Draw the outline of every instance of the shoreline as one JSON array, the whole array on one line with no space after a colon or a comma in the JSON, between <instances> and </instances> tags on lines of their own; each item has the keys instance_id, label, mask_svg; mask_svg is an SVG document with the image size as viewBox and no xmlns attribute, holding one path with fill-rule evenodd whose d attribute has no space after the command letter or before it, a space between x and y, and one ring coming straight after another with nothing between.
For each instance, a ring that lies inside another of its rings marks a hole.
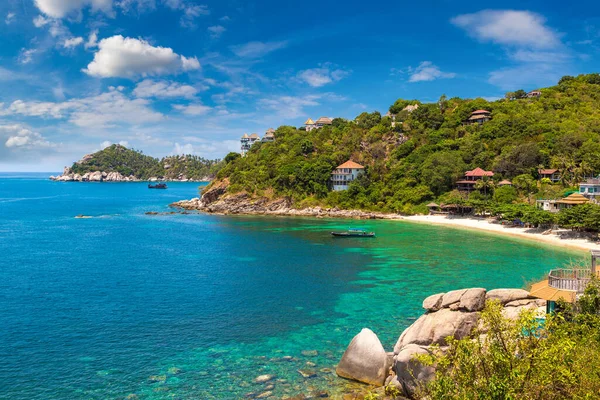
<instances>
[{"instance_id":1,"label":"shoreline","mask_svg":"<svg viewBox=\"0 0 600 400\"><path fill-rule=\"evenodd\" d=\"M456 218L448 219L444 216L428 215L418 215L416 216L404 216L399 220L403 221L420 224L442 226L459 229L474 230L518 238L536 241L542 243L564 247L583 251L600 250L600 244L581 238L564 239L556 235L557 232L572 232L564 228L549 234L544 234L540 231L533 228L510 227L498 224L489 223L487 219L465 218Z\"/></svg>"}]
</instances>

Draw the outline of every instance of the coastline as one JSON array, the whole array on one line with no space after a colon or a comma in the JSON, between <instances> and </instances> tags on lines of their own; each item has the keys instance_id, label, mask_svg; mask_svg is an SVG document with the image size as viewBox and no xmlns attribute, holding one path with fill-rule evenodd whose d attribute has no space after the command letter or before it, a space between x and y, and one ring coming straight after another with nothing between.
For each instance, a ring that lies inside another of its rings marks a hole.
<instances>
[{"instance_id":1,"label":"coastline","mask_svg":"<svg viewBox=\"0 0 600 400\"><path fill-rule=\"evenodd\" d=\"M563 239L556 234L559 232L570 232L569 230L563 229L554 231L550 234L544 234L539 230L527 228L513 227L489 223L487 219L465 218L453 218L449 219L444 216L432 215L418 215L416 216L405 216L400 219L403 221L424 224L450 227L460 229L476 230L491 233L521 238L558 246L584 251L595 250L600 250L600 244L596 243L580 238L575 238Z\"/></svg>"}]
</instances>

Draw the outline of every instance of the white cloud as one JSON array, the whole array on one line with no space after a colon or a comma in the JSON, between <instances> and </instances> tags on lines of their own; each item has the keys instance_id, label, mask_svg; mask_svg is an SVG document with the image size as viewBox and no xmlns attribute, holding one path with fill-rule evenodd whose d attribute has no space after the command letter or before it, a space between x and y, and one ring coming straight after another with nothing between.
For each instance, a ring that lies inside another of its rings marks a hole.
<instances>
[{"instance_id":1,"label":"white cloud","mask_svg":"<svg viewBox=\"0 0 600 400\"><path fill-rule=\"evenodd\" d=\"M158 81L147 79L137 84L137 85L133 92L136 97L145 98L155 97L156 98L192 98L199 92L195 87L188 85L184 85L176 82Z\"/></svg>"},{"instance_id":2,"label":"white cloud","mask_svg":"<svg viewBox=\"0 0 600 400\"><path fill-rule=\"evenodd\" d=\"M349 75L349 72L341 69L332 69L329 64L326 64L321 67L312 69L305 70L298 73L298 78L313 87L320 87L330 83L336 82L344 78Z\"/></svg>"},{"instance_id":3,"label":"white cloud","mask_svg":"<svg viewBox=\"0 0 600 400\"><path fill-rule=\"evenodd\" d=\"M219 17L219 21L223 22L227 22L231 20L232 19L228 16L224 16L220 18Z\"/></svg>"},{"instance_id":4,"label":"white cloud","mask_svg":"<svg viewBox=\"0 0 600 400\"><path fill-rule=\"evenodd\" d=\"M44 148L53 147L54 145L44 138L40 133L32 131L32 130L25 126L20 124L16 124L12 125L0 125L0 137L6 138L4 145L8 148L28 149L29 150L37 148Z\"/></svg>"},{"instance_id":5,"label":"white cloud","mask_svg":"<svg viewBox=\"0 0 600 400\"><path fill-rule=\"evenodd\" d=\"M180 20L180 25L186 28L195 29L197 26L195 22L195 19L201 16L209 15L210 11L206 5L191 4L189 2L182 0L164 0L164 4L168 7L174 10L178 10L184 12Z\"/></svg>"},{"instance_id":6,"label":"white cloud","mask_svg":"<svg viewBox=\"0 0 600 400\"><path fill-rule=\"evenodd\" d=\"M263 108L274 111L279 117L288 119L295 118L306 115L304 108L312 106L319 106L319 102L320 96L316 95L311 95L300 97L288 96L278 96L259 100L258 104Z\"/></svg>"},{"instance_id":7,"label":"white cloud","mask_svg":"<svg viewBox=\"0 0 600 400\"><path fill-rule=\"evenodd\" d=\"M566 75L570 72L565 66L560 64L538 63L530 63L501 69L491 72L488 79L489 83L499 87L504 90L513 90L527 88L534 88L556 83L562 75Z\"/></svg>"},{"instance_id":8,"label":"white cloud","mask_svg":"<svg viewBox=\"0 0 600 400\"><path fill-rule=\"evenodd\" d=\"M417 68L409 68L408 71L410 75L409 82L432 81L438 79L453 78L457 75L454 73L443 72L435 65L429 61L422 61Z\"/></svg>"},{"instance_id":9,"label":"white cloud","mask_svg":"<svg viewBox=\"0 0 600 400\"><path fill-rule=\"evenodd\" d=\"M230 48L236 56L247 58L259 58L264 56L274 51L284 48L288 45L288 41L268 42L262 42L254 41L241 45L231 46Z\"/></svg>"},{"instance_id":10,"label":"white cloud","mask_svg":"<svg viewBox=\"0 0 600 400\"><path fill-rule=\"evenodd\" d=\"M85 48L86 49L93 48L97 47L98 43L98 29L94 30L90 33L87 41L84 46Z\"/></svg>"},{"instance_id":11,"label":"white cloud","mask_svg":"<svg viewBox=\"0 0 600 400\"><path fill-rule=\"evenodd\" d=\"M195 144L188 143L182 144L174 143L173 148L170 155L185 155L187 154L203 156L214 157L213 155L217 155L217 157L221 157L231 151L239 151L239 141L233 140L217 141L213 141L200 138L182 138L193 140Z\"/></svg>"},{"instance_id":12,"label":"white cloud","mask_svg":"<svg viewBox=\"0 0 600 400\"><path fill-rule=\"evenodd\" d=\"M133 125L157 122L164 120L164 115L150 108L150 102L145 99L132 99L123 94L117 87L109 91L96 96L70 100L65 102L41 102L35 101L27 102L20 100L15 101L6 110L0 110L1 114L8 114L57 119L68 118L69 122L79 127L98 128L112 127L119 124L126 124Z\"/></svg>"},{"instance_id":13,"label":"white cloud","mask_svg":"<svg viewBox=\"0 0 600 400\"><path fill-rule=\"evenodd\" d=\"M545 25L546 19L541 15L528 11L506 10L484 10L476 13L460 15L450 20L453 24L466 30L468 34L481 41L490 41L498 44L516 46L528 46L534 48L552 48L560 45L559 35Z\"/></svg>"},{"instance_id":14,"label":"white cloud","mask_svg":"<svg viewBox=\"0 0 600 400\"><path fill-rule=\"evenodd\" d=\"M53 18L63 18L70 14L80 13L83 8L90 7L94 12L99 11L105 12L107 14L112 15L112 0L34 0L35 4L40 11L46 15Z\"/></svg>"},{"instance_id":15,"label":"white cloud","mask_svg":"<svg viewBox=\"0 0 600 400\"><path fill-rule=\"evenodd\" d=\"M64 47L67 48L71 48L76 47L80 45L84 42L84 39L81 37L74 37L72 38L66 39L63 44Z\"/></svg>"},{"instance_id":16,"label":"white cloud","mask_svg":"<svg viewBox=\"0 0 600 400\"><path fill-rule=\"evenodd\" d=\"M211 107L200 104L192 104L188 105L173 105L174 109L179 111L184 114L194 116L204 115L211 111Z\"/></svg>"},{"instance_id":17,"label":"white cloud","mask_svg":"<svg viewBox=\"0 0 600 400\"><path fill-rule=\"evenodd\" d=\"M40 15L33 19L33 23L35 27L40 28L46 25L51 22L51 20L42 16L43 15Z\"/></svg>"},{"instance_id":18,"label":"white cloud","mask_svg":"<svg viewBox=\"0 0 600 400\"><path fill-rule=\"evenodd\" d=\"M220 37L226 30L226 28L220 25L216 25L218 26L211 26L207 28L207 29L210 34L211 38L216 39Z\"/></svg>"},{"instance_id":19,"label":"white cloud","mask_svg":"<svg viewBox=\"0 0 600 400\"><path fill-rule=\"evenodd\" d=\"M129 147L129 142L127 141L120 141L117 143L110 141L106 140L101 143L100 146L102 150L114 144L118 144L124 147Z\"/></svg>"},{"instance_id":20,"label":"white cloud","mask_svg":"<svg viewBox=\"0 0 600 400\"><path fill-rule=\"evenodd\" d=\"M91 76L106 78L110 77L135 78L139 76L144 77L179 73L183 71L196 70L201 67L196 57L188 58L177 54L170 48L150 45L147 41L140 39L128 38L118 35L99 41L99 50L94 54L94 59L83 72Z\"/></svg>"},{"instance_id":21,"label":"white cloud","mask_svg":"<svg viewBox=\"0 0 600 400\"><path fill-rule=\"evenodd\" d=\"M12 12L8 12L5 18L5 21L6 25L10 25L15 20L16 14Z\"/></svg>"},{"instance_id":22,"label":"white cloud","mask_svg":"<svg viewBox=\"0 0 600 400\"><path fill-rule=\"evenodd\" d=\"M28 64L32 62L33 60L34 55L40 51L37 49L28 49L22 48L18 58L18 61L22 64Z\"/></svg>"}]
</instances>

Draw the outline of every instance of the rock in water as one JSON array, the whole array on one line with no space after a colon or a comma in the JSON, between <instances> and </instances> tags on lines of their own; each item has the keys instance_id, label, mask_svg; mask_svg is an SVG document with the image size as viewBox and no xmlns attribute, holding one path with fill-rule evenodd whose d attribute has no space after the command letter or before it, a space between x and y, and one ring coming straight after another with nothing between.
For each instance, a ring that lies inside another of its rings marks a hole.
<instances>
[{"instance_id":1,"label":"rock in water","mask_svg":"<svg viewBox=\"0 0 600 400\"><path fill-rule=\"evenodd\" d=\"M422 306L428 311L437 311L441 308L442 300L444 293L438 293L440 294L435 294L428 297L424 300Z\"/></svg>"},{"instance_id":2,"label":"rock in water","mask_svg":"<svg viewBox=\"0 0 600 400\"><path fill-rule=\"evenodd\" d=\"M255 378L255 382L258 383L264 383L269 381L273 379L274 377L273 375L265 374L266 375L261 375Z\"/></svg>"},{"instance_id":3,"label":"rock in water","mask_svg":"<svg viewBox=\"0 0 600 400\"><path fill-rule=\"evenodd\" d=\"M369 329L365 328L353 338L336 369L336 373L342 377L374 385L383 386L389 366L388 357L381 343L376 334Z\"/></svg>"},{"instance_id":4,"label":"rock in water","mask_svg":"<svg viewBox=\"0 0 600 400\"><path fill-rule=\"evenodd\" d=\"M460 299L460 308L470 312L483 310L485 305L486 295L486 290L483 288L474 288L470 289L467 289Z\"/></svg>"}]
</instances>

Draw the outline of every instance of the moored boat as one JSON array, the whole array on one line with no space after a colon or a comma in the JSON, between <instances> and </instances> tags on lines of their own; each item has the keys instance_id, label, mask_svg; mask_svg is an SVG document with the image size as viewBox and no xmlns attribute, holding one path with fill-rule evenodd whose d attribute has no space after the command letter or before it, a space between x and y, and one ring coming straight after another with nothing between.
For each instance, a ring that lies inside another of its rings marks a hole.
<instances>
[{"instance_id":1,"label":"moored boat","mask_svg":"<svg viewBox=\"0 0 600 400\"><path fill-rule=\"evenodd\" d=\"M158 183L156 184L148 184L148 188L151 189L167 189L167 185L164 183Z\"/></svg>"},{"instance_id":2,"label":"moored boat","mask_svg":"<svg viewBox=\"0 0 600 400\"><path fill-rule=\"evenodd\" d=\"M354 229L349 229L349 230L342 232L331 232L331 235L335 237L375 237L375 233L373 232L368 232L364 230Z\"/></svg>"}]
</instances>

